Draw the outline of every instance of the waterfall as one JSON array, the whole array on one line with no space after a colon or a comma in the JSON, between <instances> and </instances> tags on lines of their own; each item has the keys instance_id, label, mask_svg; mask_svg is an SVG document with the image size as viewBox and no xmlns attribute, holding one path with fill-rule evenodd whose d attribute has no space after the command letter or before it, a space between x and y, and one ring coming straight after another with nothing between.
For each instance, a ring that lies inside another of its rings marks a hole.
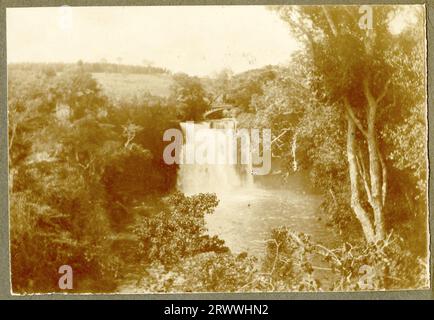
<instances>
[{"instance_id":1,"label":"waterfall","mask_svg":"<svg viewBox=\"0 0 434 320\"><path fill-rule=\"evenodd\" d=\"M211 120L198 123L181 123L181 127L184 137L184 142L181 153L181 158L183 162L180 166L178 173L178 187L183 193L190 194L212 192L219 194L232 192L238 188L246 188L253 187L253 181L251 157L249 152L249 160L247 164L240 164L240 146L237 142L235 146L230 143L232 135L236 132L237 124L235 119L227 119ZM195 157L199 152L204 158L212 160L205 163L189 163L187 159L187 153L194 153ZM250 150L250 137L246 134L245 138ZM204 148L204 141L208 143L208 147ZM192 135L192 127L194 127L194 132Z\"/></svg>"}]
</instances>

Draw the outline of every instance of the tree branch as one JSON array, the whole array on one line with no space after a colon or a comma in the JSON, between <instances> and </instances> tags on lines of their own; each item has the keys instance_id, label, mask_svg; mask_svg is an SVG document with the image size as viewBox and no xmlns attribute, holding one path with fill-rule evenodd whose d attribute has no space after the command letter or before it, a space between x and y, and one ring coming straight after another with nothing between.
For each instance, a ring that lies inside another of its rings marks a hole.
<instances>
[{"instance_id":1,"label":"tree branch","mask_svg":"<svg viewBox=\"0 0 434 320\"><path fill-rule=\"evenodd\" d=\"M327 9L326 10L326 6L322 5L324 6L321 6L323 11L325 15L330 28L332 31L333 36L337 37L338 34L337 29Z\"/></svg>"},{"instance_id":2,"label":"tree branch","mask_svg":"<svg viewBox=\"0 0 434 320\"><path fill-rule=\"evenodd\" d=\"M289 131L291 130L290 128L286 128L281 130L283 131L276 137L271 141L271 145L272 144L280 138Z\"/></svg>"},{"instance_id":3,"label":"tree branch","mask_svg":"<svg viewBox=\"0 0 434 320\"><path fill-rule=\"evenodd\" d=\"M311 33L305 28L302 22L298 21L298 23L290 17L285 17L285 15L280 12L281 17L285 20L294 31L299 33L305 36L310 47L313 56L313 54L314 40Z\"/></svg>"},{"instance_id":4,"label":"tree branch","mask_svg":"<svg viewBox=\"0 0 434 320\"><path fill-rule=\"evenodd\" d=\"M345 97L344 100L344 104L347 112L350 118L354 123L361 133L362 133L366 138L368 134L366 129L364 129L363 125L355 115L349 102L347 97Z\"/></svg>"},{"instance_id":5,"label":"tree branch","mask_svg":"<svg viewBox=\"0 0 434 320\"><path fill-rule=\"evenodd\" d=\"M382 198L382 204L384 207L386 198L387 190L387 170L384 159L377 145L377 150L379 157L380 164L382 169L382 186L381 190Z\"/></svg>"},{"instance_id":6,"label":"tree branch","mask_svg":"<svg viewBox=\"0 0 434 320\"><path fill-rule=\"evenodd\" d=\"M382 91L378 97L377 96L376 102L377 104L384 98L387 93L388 88L391 82L391 78L389 78L386 83Z\"/></svg>"}]
</instances>

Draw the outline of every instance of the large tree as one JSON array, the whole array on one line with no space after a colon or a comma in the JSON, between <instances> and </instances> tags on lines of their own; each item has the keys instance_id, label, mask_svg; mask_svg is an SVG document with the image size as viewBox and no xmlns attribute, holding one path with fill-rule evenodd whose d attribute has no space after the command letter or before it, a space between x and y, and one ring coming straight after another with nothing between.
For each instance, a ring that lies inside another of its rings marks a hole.
<instances>
[{"instance_id":1,"label":"large tree","mask_svg":"<svg viewBox=\"0 0 434 320\"><path fill-rule=\"evenodd\" d=\"M284 6L275 8L290 27L294 35L304 44L305 58L309 67L306 75L309 79L309 85L315 97L321 104L334 107L336 111L345 114L346 130L346 153L350 192L351 196L350 205L363 230L366 241L371 243L384 239L386 234L385 211L388 192L388 168L386 156L386 145L392 134L386 130L387 124L398 125L409 115L408 109L421 105L420 112L425 112L424 69L424 50L423 13L415 11L415 17L419 19L418 27L394 31L393 24L403 7L387 6ZM424 152L420 162L426 163ZM406 7L407 13L416 9Z\"/></svg>"}]
</instances>

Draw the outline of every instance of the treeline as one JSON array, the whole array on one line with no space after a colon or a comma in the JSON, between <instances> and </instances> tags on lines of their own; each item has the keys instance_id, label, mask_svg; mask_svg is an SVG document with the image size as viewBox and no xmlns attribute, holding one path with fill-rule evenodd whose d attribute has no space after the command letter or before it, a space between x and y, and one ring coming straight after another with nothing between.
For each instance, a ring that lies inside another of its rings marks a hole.
<instances>
[{"instance_id":1,"label":"treeline","mask_svg":"<svg viewBox=\"0 0 434 320\"><path fill-rule=\"evenodd\" d=\"M94 73L104 72L109 73L117 73L140 74L168 74L171 72L164 68L149 66L129 65L104 62L86 62L80 61L77 63L12 63L8 64L8 70L15 70L32 71L39 70L48 74L56 72L61 72L70 67L77 64L80 65L85 72Z\"/></svg>"}]
</instances>

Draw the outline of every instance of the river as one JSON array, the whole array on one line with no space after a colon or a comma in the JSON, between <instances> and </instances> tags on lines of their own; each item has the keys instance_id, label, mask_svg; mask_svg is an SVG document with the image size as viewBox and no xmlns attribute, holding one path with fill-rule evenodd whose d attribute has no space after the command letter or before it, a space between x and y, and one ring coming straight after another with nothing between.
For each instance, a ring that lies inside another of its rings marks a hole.
<instances>
[{"instance_id":1,"label":"river","mask_svg":"<svg viewBox=\"0 0 434 320\"><path fill-rule=\"evenodd\" d=\"M248 174L252 167L248 165L200 164L181 164L178 174L178 188L186 194L194 194L200 192L211 192L216 193L219 200L219 204L214 213L206 216L206 224L210 235L216 235L223 240L233 253L246 252L260 257L264 252L264 240L268 239L272 229L281 226L286 226L296 231L311 235L313 240L328 245L332 245L334 237L322 218L320 211L321 196L314 193L308 184L307 179L300 183L300 179L295 179L284 187L275 187L271 188L258 183ZM236 122L230 118L216 121L197 123L195 129L236 129ZM226 150L220 148L216 152L224 159ZM185 125L181 126L185 131Z\"/></svg>"}]
</instances>

